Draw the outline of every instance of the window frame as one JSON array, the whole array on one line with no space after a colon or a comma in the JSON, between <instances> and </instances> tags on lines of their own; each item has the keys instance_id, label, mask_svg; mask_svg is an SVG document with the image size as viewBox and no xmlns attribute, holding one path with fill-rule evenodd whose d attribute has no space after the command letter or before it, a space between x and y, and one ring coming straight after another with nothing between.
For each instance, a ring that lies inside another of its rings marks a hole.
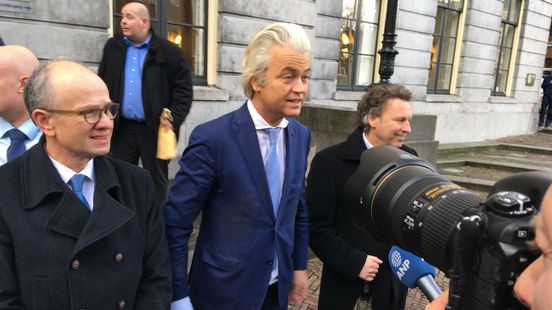
<instances>
[{"instance_id":1,"label":"window frame","mask_svg":"<svg viewBox=\"0 0 552 310\"><path fill-rule=\"evenodd\" d=\"M387 4L387 0L375 0L379 2L379 11L377 15L377 22L375 23L366 22L362 21L361 13L362 4L366 1L371 1L369 0L354 0L355 4L355 11L356 15L354 19L340 17L340 23L344 20L349 20L355 23L354 34L354 42L360 42L361 26L363 23L377 26L375 31L376 37L374 47L375 47L374 54L373 69L371 75L371 83L376 82L376 73L378 70L380 60L380 56L378 52L381 49L382 33L385 16L385 8ZM366 54L359 55L359 48L360 44L353 44L353 51L349 52L349 53L352 58L352 63L350 75L351 75L351 83L344 84L336 82L336 91L365 91L370 84L364 85L356 84L356 77L358 69L359 60L359 56L365 56ZM341 52L341 36L342 32L340 30L340 37L338 38L339 44L339 55ZM337 67L338 73L340 67L338 58L338 63Z\"/></svg>"},{"instance_id":2,"label":"window frame","mask_svg":"<svg viewBox=\"0 0 552 310\"><path fill-rule=\"evenodd\" d=\"M466 0L462 0L462 8L454 8L451 4L451 2L438 2L437 13L439 9L443 10L443 17L441 20L440 33L435 33L435 29L432 35L434 41L436 36L440 39L438 48L437 49L437 58L434 64L432 56L430 60L430 67L428 74L427 94L442 94L449 95L455 93L456 83L458 68L459 56L461 48L461 43L463 31L463 27L465 22L465 11L468 4ZM445 39L454 39L454 50L452 54L452 58L451 63L445 63L442 61L443 49ZM448 82L448 89L442 89L437 87L441 71L441 66L445 65L450 65L450 78ZM453 31L445 31L445 27L447 20L447 16L450 11L457 13L457 28ZM433 81L435 88L430 88L431 81L430 81L432 65L436 66L434 81ZM446 36L443 34L452 32L456 33L454 37L448 35Z\"/></svg>"},{"instance_id":3,"label":"window frame","mask_svg":"<svg viewBox=\"0 0 552 310\"><path fill-rule=\"evenodd\" d=\"M497 47L498 51L496 59L496 64L493 70L494 79L493 80L493 85L491 89L491 96L496 96L507 97L511 95L511 91L513 76L516 64L514 59L516 59L522 20L523 16L523 9L525 5L525 0L510 0L509 4L508 13L505 20L502 16L501 19L501 30L500 35L501 41ZM511 49L510 56L508 60L508 70L501 70L501 58L504 49L505 33L505 29L509 26L514 27L512 44L509 48ZM511 9L513 1L519 3L519 16L515 22L510 20ZM496 90L499 83L499 72L503 72L506 71L506 83L504 91Z\"/></svg>"}]
</instances>

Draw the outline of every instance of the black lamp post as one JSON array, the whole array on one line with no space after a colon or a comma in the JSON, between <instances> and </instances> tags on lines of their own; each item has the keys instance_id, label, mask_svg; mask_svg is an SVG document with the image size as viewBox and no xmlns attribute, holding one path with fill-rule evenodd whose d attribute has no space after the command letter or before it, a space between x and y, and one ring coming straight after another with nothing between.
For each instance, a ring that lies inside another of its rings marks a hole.
<instances>
[{"instance_id":1,"label":"black lamp post","mask_svg":"<svg viewBox=\"0 0 552 310\"><path fill-rule=\"evenodd\" d=\"M388 0L387 7L386 16L382 47L378 52L381 56L379 68L380 81L379 84L389 84L389 80L394 72L394 65L395 57L399 52L394 48L396 43L396 38L395 29L397 13L397 4L398 0Z\"/></svg>"}]
</instances>

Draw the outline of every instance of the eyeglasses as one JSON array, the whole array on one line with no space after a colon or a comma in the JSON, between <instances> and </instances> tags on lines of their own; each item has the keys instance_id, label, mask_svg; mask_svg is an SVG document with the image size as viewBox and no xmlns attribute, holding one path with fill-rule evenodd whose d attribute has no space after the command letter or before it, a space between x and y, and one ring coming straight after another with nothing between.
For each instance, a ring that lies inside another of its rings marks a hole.
<instances>
[{"instance_id":1,"label":"eyeglasses","mask_svg":"<svg viewBox=\"0 0 552 310\"><path fill-rule=\"evenodd\" d=\"M96 108L81 110L64 110L52 109L40 108L43 110L53 113L69 114L78 115L83 115L85 120L89 124L94 125L98 123L102 117L102 113L106 114L107 117L111 120L113 120L117 114L120 106L118 103L110 103L102 108Z\"/></svg>"}]
</instances>

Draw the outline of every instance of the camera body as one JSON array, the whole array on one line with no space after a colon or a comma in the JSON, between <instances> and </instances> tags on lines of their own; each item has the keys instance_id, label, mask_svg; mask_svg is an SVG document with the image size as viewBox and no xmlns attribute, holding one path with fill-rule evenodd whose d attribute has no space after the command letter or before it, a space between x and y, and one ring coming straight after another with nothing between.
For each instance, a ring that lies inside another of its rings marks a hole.
<instances>
[{"instance_id":1,"label":"camera body","mask_svg":"<svg viewBox=\"0 0 552 310\"><path fill-rule=\"evenodd\" d=\"M358 169L350 178L345 187L348 206L353 206L353 213L360 226L388 244L397 245L421 257L446 273L450 280L450 290L449 309L524 309L513 295L513 285L521 272L538 257L539 252L528 247L528 242L535 238L531 223L547 188L552 182L552 178L543 172L520 173L497 182L486 200L476 194L457 185L440 175L430 163L391 146L381 146L364 152Z\"/></svg>"}]
</instances>

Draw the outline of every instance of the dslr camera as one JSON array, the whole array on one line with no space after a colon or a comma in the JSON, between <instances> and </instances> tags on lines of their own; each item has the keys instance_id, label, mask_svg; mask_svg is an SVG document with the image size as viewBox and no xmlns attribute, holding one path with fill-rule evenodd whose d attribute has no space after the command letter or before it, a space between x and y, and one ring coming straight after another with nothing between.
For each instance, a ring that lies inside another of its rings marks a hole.
<instances>
[{"instance_id":1,"label":"dslr camera","mask_svg":"<svg viewBox=\"0 0 552 310\"><path fill-rule=\"evenodd\" d=\"M380 146L366 151L362 154L360 166L350 178L345 186L347 205L353 206L353 214L360 226L385 243L399 246L423 258L445 273L450 280L448 309L497 309L526 309L513 295L513 287L517 278L524 269L540 255L539 251L528 246L528 242L534 239L532 220L536 215L543 197L552 180L550 174L541 171L515 174L497 182L486 199L452 182L438 173L432 164L394 147Z\"/></svg>"}]
</instances>

